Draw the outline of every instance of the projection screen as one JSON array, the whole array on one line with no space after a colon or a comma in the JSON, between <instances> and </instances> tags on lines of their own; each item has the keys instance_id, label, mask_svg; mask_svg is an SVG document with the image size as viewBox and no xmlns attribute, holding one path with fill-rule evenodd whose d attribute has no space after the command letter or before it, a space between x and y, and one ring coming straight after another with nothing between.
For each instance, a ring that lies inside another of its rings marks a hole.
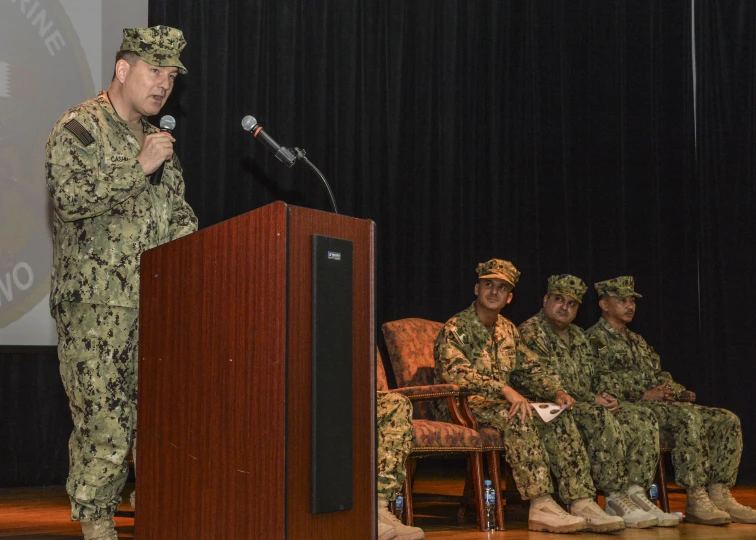
<instances>
[{"instance_id":1,"label":"projection screen","mask_svg":"<svg viewBox=\"0 0 756 540\"><path fill-rule=\"evenodd\" d=\"M51 231L51 211L44 176L44 146L53 123L68 108L94 96L99 89L106 89L112 74L114 56L120 44L122 27L147 26L148 0L3 0L0 4L0 345L55 345L57 340L54 325L48 308L52 254Z\"/></svg>"}]
</instances>

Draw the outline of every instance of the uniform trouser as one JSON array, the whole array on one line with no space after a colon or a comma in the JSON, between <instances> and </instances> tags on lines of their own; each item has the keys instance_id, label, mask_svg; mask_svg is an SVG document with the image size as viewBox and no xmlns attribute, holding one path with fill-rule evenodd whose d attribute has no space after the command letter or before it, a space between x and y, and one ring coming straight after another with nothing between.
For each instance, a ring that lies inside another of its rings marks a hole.
<instances>
[{"instance_id":1,"label":"uniform trouser","mask_svg":"<svg viewBox=\"0 0 756 540\"><path fill-rule=\"evenodd\" d=\"M630 483L645 487L650 486L659 456L658 425L654 415L646 409L632 404L623 403L616 415L605 408L592 403L577 402L570 413L579 429L591 464L591 476L597 489L607 492L625 491Z\"/></svg>"},{"instance_id":2,"label":"uniform trouser","mask_svg":"<svg viewBox=\"0 0 756 540\"><path fill-rule=\"evenodd\" d=\"M658 420L660 429L671 433L676 441L672 456L677 484L685 488L704 486L715 483L721 483L730 486L735 484L743 447L741 426L739 418L728 410L701 406L689 403L646 401L641 401L637 403L650 409Z\"/></svg>"},{"instance_id":3,"label":"uniform trouser","mask_svg":"<svg viewBox=\"0 0 756 540\"><path fill-rule=\"evenodd\" d=\"M127 479L128 465L125 459L136 438L138 309L90 304L63 302L53 310L59 338L58 353L62 381L69 400L74 428L69 440L69 475L65 486L71 500L72 519L86 521L112 516L121 502L120 494Z\"/></svg>"},{"instance_id":4,"label":"uniform trouser","mask_svg":"<svg viewBox=\"0 0 756 540\"><path fill-rule=\"evenodd\" d=\"M579 499L595 497L595 490L590 475L590 464L578 430L570 414L562 414L547 424L537 414L533 413L533 419L527 419L525 423L521 422L519 413L513 418L508 418L510 406L508 402L496 401L488 401L481 398L474 398L469 401L472 412L479 424L495 427L501 432L504 440L507 461L512 469L515 482L523 499L532 499L545 494L550 494L554 491L550 475L550 470L557 479L559 496L564 503L569 504Z\"/></svg>"},{"instance_id":5,"label":"uniform trouser","mask_svg":"<svg viewBox=\"0 0 756 540\"><path fill-rule=\"evenodd\" d=\"M377 470L377 495L388 501L394 500L405 480L406 474L405 463L413 445L412 408L410 400L401 394L380 391L377 395L377 451L378 457Z\"/></svg>"}]
</instances>

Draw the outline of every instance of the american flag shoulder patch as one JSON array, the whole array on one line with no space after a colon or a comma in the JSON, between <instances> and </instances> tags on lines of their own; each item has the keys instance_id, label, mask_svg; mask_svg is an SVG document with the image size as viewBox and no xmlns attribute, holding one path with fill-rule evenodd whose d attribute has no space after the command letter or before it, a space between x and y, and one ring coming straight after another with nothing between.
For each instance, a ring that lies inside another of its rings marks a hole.
<instances>
[{"instance_id":1,"label":"american flag shoulder patch","mask_svg":"<svg viewBox=\"0 0 756 540\"><path fill-rule=\"evenodd\" d=\"M71 132L84 146L88 146L94 143L94 139L90 133L75 119L71 119L66 123L64 124L64 128Z\"/></svg>"}]
</instances>

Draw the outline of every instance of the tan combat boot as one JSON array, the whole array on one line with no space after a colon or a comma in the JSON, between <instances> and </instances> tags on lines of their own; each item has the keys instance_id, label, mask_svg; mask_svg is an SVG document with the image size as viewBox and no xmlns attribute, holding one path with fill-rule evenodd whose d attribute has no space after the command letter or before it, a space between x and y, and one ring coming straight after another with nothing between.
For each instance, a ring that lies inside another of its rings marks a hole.
<instances>
[{"instance_id":1,"label":"tan combat boot","mask_svg":"<svg viewBox=\"0 0 756 540\"><path fill-rule=\"evenodd\" d=\"M646 511L634 503L627 493L623 492L611 492L605 495L606 509L606 513L611 516L618 516L622 518L627 528L636 528L640 529L653 527L658 524L658 520L656 516Z\"/></svg>"},{"instance_id":2,"label":"tan combat boot","mask_svg":"<svg viewBox=\"0 0 756 540\"><path fill-rule=\"evenodd\" d=\"M647 498L645 490L643 487L636 485L631 485L626 492L629 497L638 507L647 512L654 515L658 519L657 527L671 527L679 525L680 520L676 515L664 512L653 502Z\"/></svg>"},{"instance_id":3,"label":"tan combat boot","mask_svg":"<svg viewBox=\"0 0 756 540\"><path fill-rule=\"evenodd\" d=\"M91 521L82 521L81 526L84 540L118 540L117 533L115 530L115 524L113 518L107 517L109 518L101 518Z\"/></svg>"},{"instance_id":4,"label":"tan combat boot","mask_svg":"<svg viewBox=\"0 0 756 540\"><path fill-rule=\"evenodd\" d=\"M397 538L397 531L392 527L378 520L377 526L378 540L389 540Z\"/></svg>"},{"instance_id":5,"label":"tan combat boot","mask_svg":"<svg viewBox=\"0 0 756 540\"><path fill-rule=\"evenodd\" d=\"M687 501L685 511L685 521L701 524L710 525L728 525L731 521L730 515L726 512L717 508L710 499L704 487L701 486L687 489Z\"/></svg>"},{"instance_id":6,"label":"tan combat boot","mask_svg":"<svg viewBox=\"0 0 756 540\"><path fill-rule=\"evenodd\" d=\"M396 532L396 540L422 540L425 536L423 530L417 527L411 527L403 524L394 514L390 512L387 506L387 501L381 497L378 497L378 521L383 523L393 528Z\"/></svg>"},{"instance_id":7,"label":"tan combat boot","mask_svg":"<svg viewBox=\"0 0 756 540\"><path fill-rule=\"evenodd\" d=\"M585 498L572 503L570 513L575 516L585 519L588 531L599 533L617 532L625 529L625 523L622 517L609 515L591 498Z\"/></svg>"},{"instance_id":8,"label":"tan combat boot","mask_svg":"<svg viewBox=\"0 0 756 540\"><path fill-rule=\"evenodd\" d=\"M737 502L731 494L728 486L724 484L713 484L709 486L709 494L711 502L719 509L729 514L732 522L739 523L756 524L756 510L749 506L745 506Z\"/></svg>"},{"instance_id":9,"label":"tan combat boot","mask_svg":"<svg viewBox=\"0 0 756 540\"><path fill-rule=\"evenodd\" d=\"M577 517L568 513L557 504L550 495L546 494L531 500L528 521L528 528L533 531L542 531L554 533L566 533L584 530L587 528L586 520L581 517Z\"/></svg>"}]
</instances>

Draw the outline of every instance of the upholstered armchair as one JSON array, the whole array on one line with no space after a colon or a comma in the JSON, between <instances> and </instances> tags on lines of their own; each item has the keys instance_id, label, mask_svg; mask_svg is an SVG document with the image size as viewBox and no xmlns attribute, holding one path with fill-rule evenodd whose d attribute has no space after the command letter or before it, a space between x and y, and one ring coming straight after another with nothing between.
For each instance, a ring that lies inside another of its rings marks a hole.
<instances>
[{"instance_id":1,"label":"upholstered armchair","mask_svg":"<svg viewBox=\"0 0 756 540\"><path fill-rule=\"evenodd\" d=\"M482 443L480 435L474 430L460 423L452 423L424 418L413 418L413 448L407 460L406 467L407 473L402 492L405 502L403 519L404 523L410 526L414 524L414 515L412 491L416 459L436 455L450 455L461 454L467 457L469 474L475 501L477 521L480 530L485 530L485 510L482 465ZM433 400L444 399L449 400L466 399L454 385L429 385L390 390L404 394L413 403L413 411L416 407L422 409L424 404ZM376 353L376 382L377 390L388 390L385 371L380 353ZM467 497L465 495L463 504L462 509L466 506ZM463 517L461 512L458 517Z\"/></svg>"},{"instance_id":2,"label":"upholstered armchair","mask_svg":"<svg viewBox=\"0 0 756 540\"><path fill-rule=\"evenodd\" d=\"M480 434L482 449L486 454L489 473L493 487L497 494L495 513L498 530L504 530L504 518L500 477L500 453L505 449L500 432L494 428L484 427L479 429L468 407L465 390L456 385L434 385L434 370L435 362L433 354L434 341L444 324L438 322L416 318L409 318L385 323L382 327L383 334L398 387L407 391L421 391L420 388L435 387L444 387L459 393L453 397L447 398L446 403L452 422L473 428ZM417 404L414 410L414 415L416 419L436 420L436 408L429 402Z\"/></svg>"}]
</instances>

